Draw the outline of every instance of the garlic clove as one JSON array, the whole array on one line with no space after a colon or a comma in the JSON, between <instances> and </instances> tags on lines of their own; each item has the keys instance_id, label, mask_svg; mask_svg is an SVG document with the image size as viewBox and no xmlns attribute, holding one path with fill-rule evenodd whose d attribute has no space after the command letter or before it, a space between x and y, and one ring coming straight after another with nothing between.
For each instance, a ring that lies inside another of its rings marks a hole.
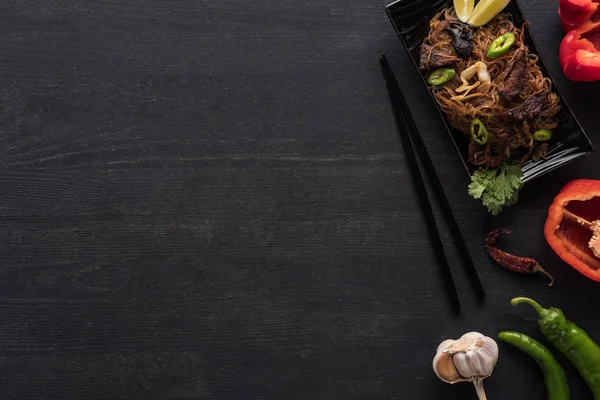
<instances>
[{"instance_id":1,"label":"garlic clove","mask_svg":"<svg viewBox=\"0 0 600 400\"><path fill-rule=\"evenodd\" d=\"M436 351L436 353L438 353L442 351L447 351L450 346L457 341L452 339L446 339L448 340L444 340L438 347Z\"/></svg>"},{"instance_id":2,"label":"garlic clove","mask_svg":"<svg viewBox=\"0 0 600 400\"><path fill-rule=\"evenodd\" d=\"M476 344L479 339L484 337L484 335L480 333L476 332L469 332L461 337L461 338L455 341L451 344L447 350L449 352L452 354L468 351L474 349Z\"/></svg>"},{"instance_id":3,"label":"garlic clove","mask_svg":"<svg viewBox=\"0 0 600 400\"><path fill-rule=\"evenodd\" d=\"M434 359L433 364L433 368L435 373L438 378L447 383L457 383L463 381L454 364L453 357L452 355L445 352L439 352Z\"/></svg>"},{"instance_id":4,"label":"garlic clove","mask_svg":"<svg viewBox=\"0 0 600 400\"><path fill-rule=\"evenodd\" d=\"M453 357L454 364L460 375L466 378L485 378L490 376L496 364L498 353L498 348L496 343L493 339L486 337L480 337L473 343L474 347L464 352L455 354Z\"/></svg>"}]
</instances>

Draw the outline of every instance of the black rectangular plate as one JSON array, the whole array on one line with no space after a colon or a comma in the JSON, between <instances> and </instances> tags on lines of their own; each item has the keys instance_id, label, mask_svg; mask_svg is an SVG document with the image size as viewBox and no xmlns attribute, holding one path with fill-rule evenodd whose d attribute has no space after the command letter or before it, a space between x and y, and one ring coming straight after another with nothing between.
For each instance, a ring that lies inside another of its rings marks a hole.
<instances>
[{"instance_id":1,"label":"black rectangular plate","mask_svg":"<svg viewBox=\"0 0 600 400\"><path fill-rule=\"evenodd\" d=\"M542 175L568 163L575 159L592 153L594 149L590 140L583 130L546 67L542 59L528 27L525 27L524 43L529 47L529 52L540 56L538 64L544 75L553 81L553 90L561 98L561 110L558 115L559 125L553 132L553 137L549 143L546 160L528 161L523 165L524 177L522 181L526 182ZM429 31L429 22L434 15L444 8L453 6L452 0L397 0L386 7L387 14L412 61L414 66L418 72L419 52L419 47ZM468 161L468 141L461 132L451 126L429 90L427 89L443 120L466 170L470 175L475 171ZM512 14L513 22L519 28L525 21L522 11L516 0L512 0L502 13ZM428 87L425 77L419 72L424 85Z\"/></svg>"}]
</instances>

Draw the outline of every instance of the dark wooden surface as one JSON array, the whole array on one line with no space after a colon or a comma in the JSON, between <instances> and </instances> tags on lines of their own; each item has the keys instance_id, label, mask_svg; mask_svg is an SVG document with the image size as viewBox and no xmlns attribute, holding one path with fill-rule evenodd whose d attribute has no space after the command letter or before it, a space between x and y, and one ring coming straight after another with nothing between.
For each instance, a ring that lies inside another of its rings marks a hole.
<instances>
[{"instance_id":1,"label":"dark wooden surface","mask_svg":"<svg viewBox=\"0 0 600 400\"><path fill-rule=\"evenodd\" d=\"M467 176L384 12L385 1L245 1L123 0L76 1L12 0L0 4L0 399L290 399L467 399L476 396L470 384L452 387L436 380L430 366L438 342L473 329L494 336L501 330L516 329L540 337L531 309L509 307L511 296L526 294L558 307L600 341L599 286L562 264L545 243L541 229L550 200L563 184L575 177L600 178L598 153L530 184L523 192L518 206L493 219L466 195ZM445 239L465 310L456 318L449 309L399 140L378 57L386 52L405 90L487 290L488 301L478 305L446 232ZM529 0L522 3L547 62L592 140L597 140L597 95L600 84L568 84L559 71L557 50L562 35L553 1ZM542 377L534 362L502 345L496 373L486 381L489 398L545 399ZM485 232L501 225L517 231L506 243L514 252L536 257L555 275L556 288L549 290L543 277L518 277L490 263L481 245ZM563 358L575 399L592 397Z\"/></svg>"}]
</instances>

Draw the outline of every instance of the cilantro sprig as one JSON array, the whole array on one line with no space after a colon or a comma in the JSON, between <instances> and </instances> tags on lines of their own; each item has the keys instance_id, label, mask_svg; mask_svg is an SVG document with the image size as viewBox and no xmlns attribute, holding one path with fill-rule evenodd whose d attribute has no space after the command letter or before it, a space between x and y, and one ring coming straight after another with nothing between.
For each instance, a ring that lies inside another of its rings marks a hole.
<instances>
[{"instance_id":1,"label":"cilantro sprig","mask_svg":"<svg viewBox=\"0 0 600 400\"><path fill-rule=\"evenodd\" d=\"M519 191L523 185L522 180L523 172L520 167L510 164L504 164L498 168L482 169L478 170L472 175L469 187L469 194L476 199L480 199L489 212L495 215L499 214L504 208L516 203Z\"/></svg>"}]
</instances>

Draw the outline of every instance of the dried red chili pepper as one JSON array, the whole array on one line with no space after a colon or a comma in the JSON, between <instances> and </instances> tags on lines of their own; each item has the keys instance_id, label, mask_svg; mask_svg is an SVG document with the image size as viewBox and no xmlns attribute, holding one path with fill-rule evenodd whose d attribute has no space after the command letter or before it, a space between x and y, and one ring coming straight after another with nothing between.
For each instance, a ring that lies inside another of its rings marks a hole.
<instances>
[{"instance_id":1,"label":"dried red chili pepper","mask_svg":"<svg viewBox=\"0 0 600 400\"><path fill-rule=\"evenodd\" d=\"M571 266L589 278L600 282L600 180L578 179L568 183L555 198L548 211L548 217L545 224L544 233L547 241L558 256Z\"/></svg>"},{"instance_id":2,"label":"dried red chili pepper","mask_svg":"<svg viewBox=\"0 0 600 400\"><path fill-rule=\"evenodd\" d=\"M541 267L538 262L531 258L516 256L505 252L495 247L498 236L502 233L510 234L513 232L503 228L499 228L489 233L486 238L485 243L485 247L488 253L494 261L508 270L524 274L532 274L540 272L547 276L551 279L549 286L553 285L553 277Z\"/></svg>"}]
</instances>

